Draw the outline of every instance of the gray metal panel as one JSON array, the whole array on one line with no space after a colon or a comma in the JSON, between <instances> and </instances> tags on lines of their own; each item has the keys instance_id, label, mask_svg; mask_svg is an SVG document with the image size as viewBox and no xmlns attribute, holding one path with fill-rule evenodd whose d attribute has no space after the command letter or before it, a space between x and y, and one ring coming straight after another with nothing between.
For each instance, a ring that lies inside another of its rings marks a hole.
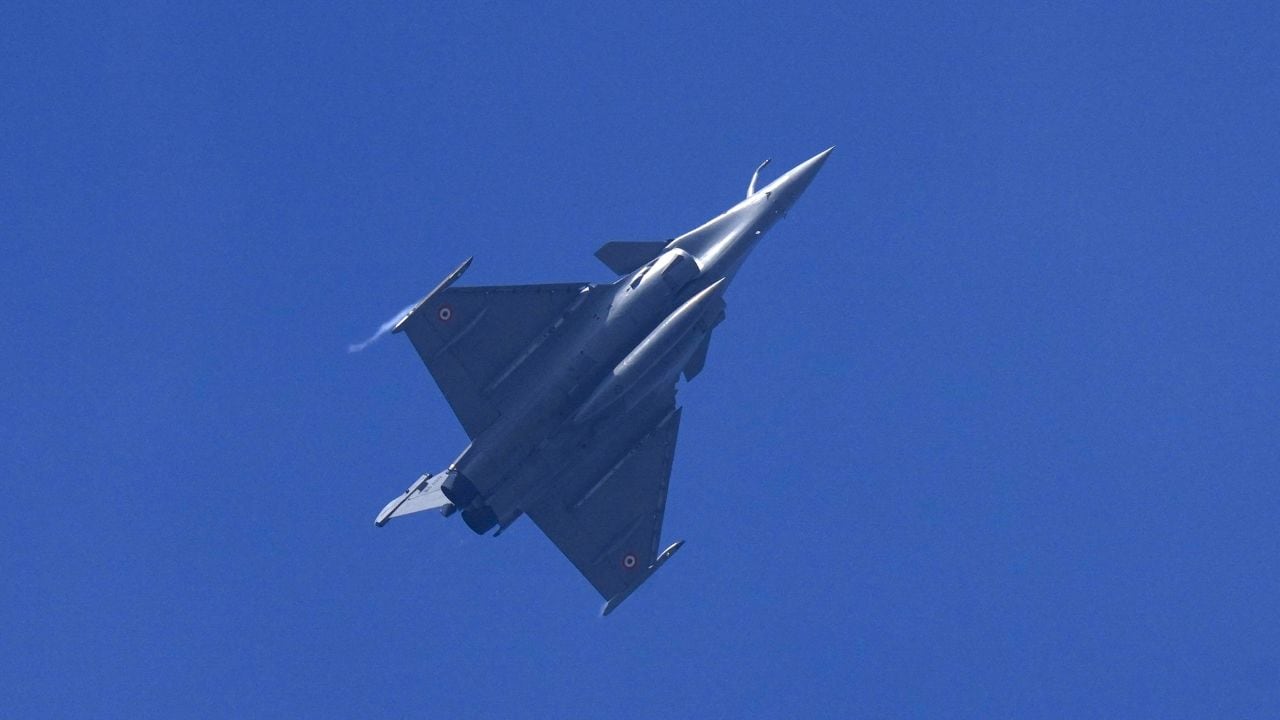
<instances>
[{"instance_id":1,"label":"gray metal panel","mask_svg":"<svg viewBox=\"0 0 1280 720\"><path fill-rule=\"evenodd\" d=\"M505 398L500 390L489 386L523 356L525 351L557 321L577 298L585 284L546 284L542 285L450 287L431 297L406 320L403 328L469 436L473 438L490 425L503 410Z\"/></svg>"},{"instance_id":2,"label":"gray metal panel","mask_svg":"<svg viewBox=\"0 0 1280 720\"><path fill-rule=\"evenodd\" d=\"M605 599L615 598L639 585L648 575L647 571L657 558L668 485L681 414L670 388L654 394L671 404L656 423L633 444L619 449L619 455L611 466L591 474L575 473L563 479L558 489L526 513L572 562Z\"/></svg>"},{"instance_id":3,"label":"gray metal panel","mask_svg":"<svg viewBox=\"0 0 1280 720\"><path fill-rule=\"evenodd\" d=\"M686 381L691 381L699 374L704 367L711 338L711 333L707 332L699 346L693 353L689 360L683 368L683 373Z\"/></svg>"},{"instance_id":4,"label":"gray metal panel","mask_svg":"<svg viewBox=\"0 0 1280 720\"><path fill-rule=\"evenodd\" d=\"M669 241L610 241L596 251L595 256L617 274L622 275L632 271L661 254Z\"/></svg>"},{"instance_id":5,"label":"gray metal panel","mask_svg":"<svg viewBox=\"0 0 1280 720\"><path fill-rule=\"evenodd\" d=\"M713 329L725 319L725 312L722 301L721 307L717 315L710 323L711 330L707 331L701 345L696 349L683 369L683 373L686 381L691 381L701 372L705 364Z\"/></svg>"}]
</instances>

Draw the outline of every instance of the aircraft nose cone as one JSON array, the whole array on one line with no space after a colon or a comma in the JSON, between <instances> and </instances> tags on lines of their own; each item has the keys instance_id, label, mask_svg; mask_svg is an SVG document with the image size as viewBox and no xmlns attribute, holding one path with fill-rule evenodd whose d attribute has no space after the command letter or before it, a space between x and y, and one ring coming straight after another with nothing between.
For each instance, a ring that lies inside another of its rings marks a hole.
<instances>
[{"instance_id":1,"label":"aircraft nose cone","mask_svg":"<svg viewBox=\"0 0 1280 720\"><path fill-rule=\"evenodd\" d=\"M829 155L834 151L834 145L797 166L785 175L792 176L791 185L803 184L798 191L803 190L818 172L824 164Z\"/></svg>"},{"instance_id":2,"label":"aircraft nose cone","mask_svg":"<svg viewBox=\"0 0 1280 720\"><path fill-rule=\"evenodd\" d=\"M813 157L802 164L802 166L813 165L813 171L815 172L819 169L826 159L834 150L836 146L831 146Z\"/></svg>"},{"instance_id":3,"label":"aircraft nose cone","mask_svg":"<svg viewBox=\"0 0 1280 720\"><path fill-rule=\"evenodd\" d=\"M834 151L834 145L800 164L785 173L772 184L767 190L780 195L779 199L786 203L786 207L791 206L805 190L821 168L829 155Z\"/></svg>"}]
</instances>

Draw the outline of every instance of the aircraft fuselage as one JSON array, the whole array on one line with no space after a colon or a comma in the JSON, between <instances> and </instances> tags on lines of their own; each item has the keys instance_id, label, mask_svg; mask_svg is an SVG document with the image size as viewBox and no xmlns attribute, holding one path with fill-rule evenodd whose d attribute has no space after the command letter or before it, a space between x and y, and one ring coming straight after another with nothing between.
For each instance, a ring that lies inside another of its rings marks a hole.
<instances>
[{"instance_id":1,"label":"aircraft fuselage","mask_svg":"<svg viewBox=\"0 0 1280 720\"><path fill-rule=\"evenodd\" d=\"M625 454L675 410L664 404L645 403L656 388L673 383L698 351L704 352L709 333L723 318L723 293L759 239L790 209L825 159L828 151L795 168L705 224L669 242L657 257L609 284L585 286L561 318L492 383L508 387L509 406L455 460L442 490L475 532L485 533L496 525L504 529L537 503L555 476L600 477L625 459ZM590 494L591 486L572 491L565 502L574 503L574 493Z\"/></svg>"}]
</instances>

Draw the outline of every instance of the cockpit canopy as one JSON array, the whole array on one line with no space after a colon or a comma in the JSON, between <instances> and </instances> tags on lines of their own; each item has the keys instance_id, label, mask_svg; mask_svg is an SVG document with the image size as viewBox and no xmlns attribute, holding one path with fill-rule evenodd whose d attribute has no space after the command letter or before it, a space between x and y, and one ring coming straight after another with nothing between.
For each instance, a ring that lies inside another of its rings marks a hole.
<instances>
[{"instance_id":1,"label":"cockpit canopy","mask_svg":"<svg viewBox=\"0 0 1280 720\"><path fill-rule=\"evenodd\" d=\"M690 282L700 276L701 270L698 264L692 255L682 249L671 249L656 258L643 268L630 283L631 288L636 288L648 277L652 276L660 279L671 294L677 293Z\"/></svg>"}]
</instances>

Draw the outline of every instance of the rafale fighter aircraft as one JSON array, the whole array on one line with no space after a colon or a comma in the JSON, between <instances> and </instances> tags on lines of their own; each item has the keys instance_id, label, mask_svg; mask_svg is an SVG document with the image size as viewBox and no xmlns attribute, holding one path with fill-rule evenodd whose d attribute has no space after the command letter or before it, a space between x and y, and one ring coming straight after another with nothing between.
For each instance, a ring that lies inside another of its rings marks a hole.
<instances>
[{"instance_id":1,"label":"rafale fighter aircraft","mask_svg":"<svg viewBox=\"0 0 1280 720\"><path fill-rule=\"evenodd\" d=\"M759 240L795 203L833 150L828 148L762 188L755 187L764 162L752 176L745 199L711 221L670 241L606 243L595 255L620 277L610 284L587 283L454 287L472 260L467 259L393 325L392 331L408 335L472 442L443 473L422 476L381 511L374 522L380 527L392 518L434 508L449 516L459 509L464 522L477 534L503 530L527 514L605 598L603 614L609 614L682 546L681 540L659 551L666 497L681 412L674 399L679 374L691 381L703 368L713 329L725 318L724 290Z\"/></svg>"}]
</instances>

